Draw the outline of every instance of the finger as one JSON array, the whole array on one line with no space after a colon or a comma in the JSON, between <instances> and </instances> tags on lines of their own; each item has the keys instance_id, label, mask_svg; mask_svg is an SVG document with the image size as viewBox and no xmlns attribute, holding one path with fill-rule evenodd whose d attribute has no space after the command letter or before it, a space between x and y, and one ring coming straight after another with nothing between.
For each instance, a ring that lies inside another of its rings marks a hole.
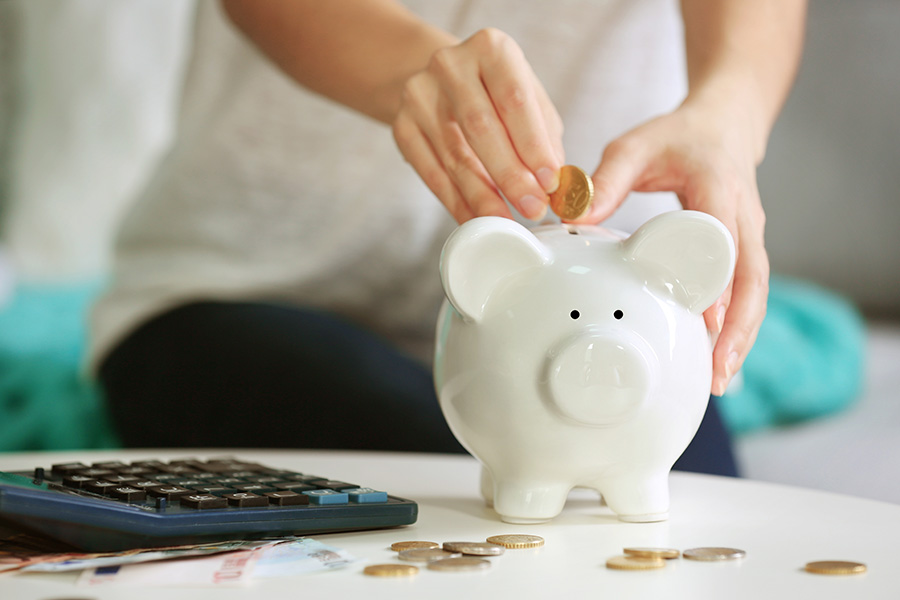
<instances>
[{"instance_id":1,"label":"finger","mask_svg":"<svg viewBox=\"0 0 900 600\"><path fill-rule=\"evenodd\" d=\"M543 87L539 84L535 86L538 102L541 108L550 141L557 159L557 164L561 165L565 165L565 153L563 145L563 141L564 125L560 116L552 102ZM552 192L558 188L558 171L554 179L549 186L545 186L545 191Z\"/></svg>"},{"instance_id":2,"label":"finger","mask_svg":"<svg viewBox=\"0 0 900 600\"><path fill-rule=\"evenodd\" d=\"M491 180L503 195L526 219L539 220L546 212L550 200L534 174L521 160L486 88L478 60L468 60L459 53L449 49L435 54L430 68L434 71L451 108L451 113L463 133L468 144L487 172ZM464 177L463 173L456 174L450 169L451 177ZM479 54L485 50L477 47L472 50ZM460 167L467 168L468 163L461 163ZM464 186L459 182L460 189L464 191ZM474 35L472 40L479 41Z\"/></svg>"},{"instance_id":3,"label":"finger","mask_svg":"<svg viewBox=\"0 0 900 600\"><path fill-rule=\"evenodd\" d=\"M560 163L556 144L561 145L561 128L548 121L547 116L559 118L537 77L526 60L519 47L508 38L501 37L495 44L498 48L495 52L484 55L481 63L483 81L494 107L508 134L514 150L522 162L537 178L544 192L551 192L558 188ZM555 141L550 127L559 132Z\"/></svg>"},{"instance_id":4,"label":"finger","mask_svg":"<svg viewBox=\"0 0 900 600\"><path fill-rule=\"evenodd\" d=\"M769 267L768 259L763 245L755 242L751 243L742 243L737 267L736 267L730 304L727 311L724 326L716 344L713 356L714 367L712 393L716 395L723 395L732 377L738 372L755 341L766 312L768 293Z\"/></svg>"},{"instance_id":5,"label":"finger","mask_svg":"<svg viewBox=\"0 0 900 600\"><path fill-rule=\"evenodd\" d=\"M480 160L470 146L436 85L426 77L408 83L404 105L404 109L409 119L415 123L428 142L434 156L461 196L463 202L475 216L513 216Z\"/></svg>"},{"instance_id":6,"label":"finger","mask_svg":"<svg viewBox=\"0 0 900 600\"><path fill-rule=\"evenodd\" d=\"M435 154L433 149L425 136L418 127L408 116L400 114L394 124L393 131L395 140L402 154L427 186L447 209L454 218L460 224L474 217L475 215L449 177Z\"/></svg>"},{"instance_id":7,"label":"finger","mask_svg":"<svg viewBox=\"0 0 900 600\"><path fill-rule=\"evenodd\" d=\"M590 211L579 221L596 223L609 217L622 203L646 168L649 157L649 149L643 144L619 138L611 143L604 151L600 164L592 176L594 188L594 198Z\"/></svg>"},{"instance_id":8,"label":"finger","mask_svg":"<svg viewBox=\"0 0 900 600\"><path fill-rule=\"evenodd\" d=\"M728 286L723 293L710 308L705 311L703 315L706 326L711 336L711 341L714 347L723 328L726 314L730 301L732 290L732 282L729 282Z\"/></svg>"}]
</instances>

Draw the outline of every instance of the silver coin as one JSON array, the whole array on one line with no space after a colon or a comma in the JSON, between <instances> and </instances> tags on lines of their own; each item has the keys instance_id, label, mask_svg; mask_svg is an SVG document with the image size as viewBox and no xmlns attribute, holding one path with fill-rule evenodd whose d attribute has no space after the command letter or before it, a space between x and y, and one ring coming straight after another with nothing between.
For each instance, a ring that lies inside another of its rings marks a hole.
<instances>
[{"instance_id":1,"label":"silver coin","mask_svg":"<svg viewBox=\"0 0 900 600\"><path fill-rule=\"evenodd\" d=\"M701 561L717 561L732 560L742 558L746 556L746 552L740 549L720 547L703 547L684 550L681 555L686 559Z\"/></svg>"},{"instance_id":2,"label":"silver coin","mask_svg":"<svg viewBox=\"0 0 900 600\"><path fill-rule=\"evenodd\" d=\"M455 552L449 552L438 548L430 549L423 548L417 549L404 550L398 553L398 559L410 562L430 562L442 559L455 558L462 557L461 553Z\"/></svg>"},{"instance_id":3,"label":"silver coin","mask_svg":"<svg viewBox=\"0 0 900 600\"><path fill-rule=\"evenodd\" d=\"M491 564L488 560L472 557L458 557L456 558L449 558L433 561L428 563L427 568L432 570L445 571L469 571L482 570L490 568Z\"/></svg>"},{"instance_id":4,"label":"silver coin","mask_svg":"<svg viewBox=\"0 0 900 600\"><path fill-rule=\"evenodd\" d=\"M485 556L497 556L501 555L505 552L505 548L499 545L486 542L466 542L457 541L453 542L444 542L442 546L444 550L461 553L464 555Z\"/></svg>"}]
</instances>

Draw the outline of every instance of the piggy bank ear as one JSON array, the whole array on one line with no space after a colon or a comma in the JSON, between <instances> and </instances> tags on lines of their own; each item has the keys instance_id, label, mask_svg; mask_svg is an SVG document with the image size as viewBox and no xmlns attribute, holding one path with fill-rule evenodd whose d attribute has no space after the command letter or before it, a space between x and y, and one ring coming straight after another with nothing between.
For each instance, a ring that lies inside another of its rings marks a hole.
<instances>
[{"instance_id":1,"label":"piggy bank ear","mask_svg":"<svg viewBox=\"0 0 900 600\"><path fill-rule=\"evenodd\" d=\"M624 243L627 256L644 276L648 287L671 297L694 313L700 314L712 305L724 291L730 281L735 263L735 249L732 237L726 227L714 217L701 212L684 210L661 214L645 223Z\"/></svg>"},{"instance_id":2,"label":"piggy bank ear","mask_svg":"<svg viewBox=\"0 0 900 600\"><path fill-rule=\"evenodd\" d=\"M468 221L456 229L447 240L441 254L440 269L444 290L451 304L467 321L479 321L483 315L485 305L491 293L503 279L530 269L537 269L551 260L551 253L527 228L510 219L498 217L480 217Z\"/></svg>"}]
</instances>

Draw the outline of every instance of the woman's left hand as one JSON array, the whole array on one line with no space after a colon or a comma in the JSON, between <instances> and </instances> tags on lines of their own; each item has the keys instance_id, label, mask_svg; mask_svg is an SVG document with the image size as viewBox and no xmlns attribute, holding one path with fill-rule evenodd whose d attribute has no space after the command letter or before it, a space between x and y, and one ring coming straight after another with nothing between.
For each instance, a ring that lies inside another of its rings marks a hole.
<instances>
[{"instance_id":1,"label":"woman's left hand","mask_svg":"<svg viewBox=\"0 0 900 600\"><path fill-rule=\"evenodd\" d=\"M756 160L752 119L711 106L687 102L673 112L650 121L622 135L607 147L592 178L595 188L595 199L591 211L579 222L596 223L608 218L625 199L629 192L670 191L676 193L685 209L702 211L719 219L730 231L735 241L737 260L733 279L719 300L704 313L707 325L714 337L712 394L722 395L731 379L740 368L754 342L766 312L769 274L769 263L764 244L765 217L756 183Z\"/></svg>"}]
</instances>

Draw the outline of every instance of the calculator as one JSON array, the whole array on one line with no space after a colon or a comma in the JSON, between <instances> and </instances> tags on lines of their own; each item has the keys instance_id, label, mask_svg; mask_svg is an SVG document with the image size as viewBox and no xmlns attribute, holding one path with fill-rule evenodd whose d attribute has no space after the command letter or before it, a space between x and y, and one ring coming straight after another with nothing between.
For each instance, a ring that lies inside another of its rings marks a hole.
<instances>
[{"instance_id":1,"label":"calculator","mask_svg":"<svg viewBox=\"0 0 900 600\"><path fill-rule=\"evenodd\" d=\"M273 468L229 456L209 459L111 461L90 463L70 462L26 471L0 472L0 517L18 527L47 535L80 550L98 552L204 543L229 540L252 539L395 527L415 523L419 509L414 501L389 495L387 492L315 474Z\"/></svg>"}]
</instances>

